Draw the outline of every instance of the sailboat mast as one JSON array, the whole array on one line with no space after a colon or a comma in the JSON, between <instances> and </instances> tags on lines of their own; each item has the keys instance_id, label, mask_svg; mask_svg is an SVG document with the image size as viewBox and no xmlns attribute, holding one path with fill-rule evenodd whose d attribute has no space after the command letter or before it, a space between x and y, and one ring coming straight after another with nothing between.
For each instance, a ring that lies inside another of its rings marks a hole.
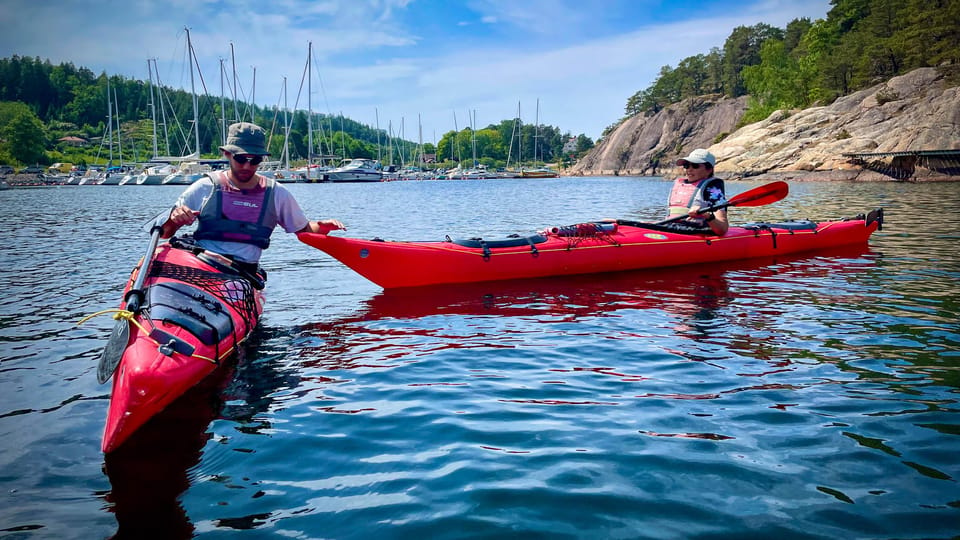
<instances>
[{"instance_id":1,"label":"sailboat mast","mask_svg":"<svg viewBox=\"0 0 960 540\"><path fill-rule=\"evenodd\" d=\"M472 146L473 158L473 168L476 168L478 165L476 149L476 131L475 127L476 123L476 109L467 112L473 113L470 115L471 127Z\"/></svg>"},{"instance_id":2,"label":"sailboat mast","mask_svg":"<svg viewBox=\"0 0 960 540\"><path fill-rule=\"evenodd\" d=\"M284 102L284 121L285 127L284 144L284 148L283 152L284 156L284 166L285 170L289 171L289 139L290 127L288 113L289 113L287 95L287 78L285 75L283 78Z\"/></svg>"},{"instance_id":3,"label":"sailboat mast","mask_svg":"<svg viewBox=\"0 0 960 540\"><path fill-rule=\"evenodd\" d=\"M522 170L523 166L522 139L523 141L522 130L522 126L521 105L518 100L518 162L520 166L520 170Z\"/></svg>"},{"instance_id":4,"label":"sailboat mast","mask_svg":"<svg viewBox=\"0 0 960 540\"><path fill-rule=\"evenodd\" d=\"M156 95L160 110L160 120L163 131L163 137L165 152L166 156L171 154L170 145L170 140L168 128L168 124L165 111L167 109L163 106L164 100L163 87L155 59L153 61L153 74L156 75Z\"/></svg>"},{"instance_id":5,"label":"sailboat mast","mask_svg":"<svg viewBox=\"0 0 960 540\"><path fill-rule=\"evenodd\" d=\"M234 115L234 120L235 122L239 121L238 103L237 90L237 83L235 59L234 46L232 42L230 42L231 60L232 68L233 88L232 99L233 97Z\"/></svg>"},{"instance_id":6,"label":"sailboat mast","mask_svg":"<svg viewBox=\"0 0 960 540\"><path fill-rule=\"evenodd\" d=\"M256 77L256 66L252 66L253 70L253 80L251 92L251 123L256 123L255 116L255 99Z\"/></svg>"},{"instance_id":7,"label":"sailboat mast","mask_svg":"<svg viewBox=\"0 0 960 540\"><path fill-rule=\"evenodd\" d=\"M195 55L190 37L189 29L185 27L187 39L189 60L190 60L190 68L191 90L193 97L194 129L195 131L195 149L199 159L200 149L198 100L195 89L195 84L193 67L195 60Z\"/></svg>"},{"instance_id":8,"label":"sailboat mast","mask_svg":"<svg viewBox=\"0 0 960 540\"><path fill-rule=\"evenodd\" d=\"M113 116L112 101L110 89L110 83L109 76L107 76L107 93L108 115L108 120L107 124L109 147L109 166L112 166L113 162Z\"/></svg>"},{"instance_id":9,"label":"sailboat mast","mask_svg":"<svg viewBox=\"0 0 960 540\"><path fill-rule=\"evenodd\" d=\"M418 167L421 168L424 166L423 142L421 116L418 112L418 146L417 150L418 156Z\"/></svg>"},{"instance_id":10,"label":"sailboat mast","mask_svg":"<svg viewBox=\"0 0 960 540\"><path fill-rule=\"evenodd\" d=\"M311 69L312 63L311 59L312 55L312 42L308 42L307 73L308 99L308 113L307 117L308 125L307 165L308 166L307 177L310 178L310 170L309 168L312 163L313 142L312 125L312 80Z\"/></svg>"},{"instance_id":11,"label":"sailboat mast","mask_svg":"<svg viewBox=\"0 0 960 540\"><path fill-rule=\"evenodd\" d=\"M156 117L156 110L154 96L153 74L150 59L147 60L148 68L148 73L150 92L150 101L152 124L153 145L152 148L153 152L151 156L155 157L158 155L157 140Z\"/></svg>"},{"instance_id":12,"label":"sailboat mast","mask_svg":"<svg viewBox=\"0 0 960 540\"><path fill-rule=\"evenodd\" d=\"M221 106L221 139L225 145L226 143L226 133L225 100L225 82L224 63L224 59L220 57L220 66L221 98L220 102Z\"/></svg>"},{"instance_id":13,"label":"sailboat mast","mask_svg":"<svg viewBox=\"0 0 960 540\"><path fill-rule=\"evenodd\" d=\"M118 103L116 89L114 89L114 93L113 97L114 101L114 110L118 113L116 114L117 134L117 140L119 155L120 165L123 166L122 141L121 131L120 126L120 119Z\"/></svg>"},{"instance_id":14,"label":"sailboat mast","mask_svg":"<svg viewBox=\"0 0 960 540\"><path fill-rule=\"evenodd\" d=\"M382 163L381 148L380 134L379 121L378 110L379 109L375 108L375 117L377 137L377 160Z\"/></svg>"},{"instance_id":15,"label":"sailboat mast","mask_svg":"<svg viewBox=\"0 0 960 540\"><path fill-rule=\"evenodd\" d=\"M402 169L407 165L404 146L405 127L405 117L401 116L401 120L400 124L399 133L398 153L400 160L400 165Z\"/></svg>"},{"instance_id":16,"label":"sailboat mast","mask_svg":"<svg viewBox=\"0 0 960 540\"><path fill-rule=\"evenodd\" d=\"M388 164L392 166L394 164L393 159L393 142L392 119L388 123L388 132L387 136L388 152Z\"/></svg>"},{"instance_id":17,"label":"sailboat mast","mask_svg":"<svg viewBox=\"0 0 960 540\"><path fill-rule=\"evenodd\" d=\"M536 124L534 125L533 140L533 166L536 167L537 165L537 150L540 146L540 141L538 140L540 137L540 98L537 98L537 109Z\"/></svg>"}]
</instances>

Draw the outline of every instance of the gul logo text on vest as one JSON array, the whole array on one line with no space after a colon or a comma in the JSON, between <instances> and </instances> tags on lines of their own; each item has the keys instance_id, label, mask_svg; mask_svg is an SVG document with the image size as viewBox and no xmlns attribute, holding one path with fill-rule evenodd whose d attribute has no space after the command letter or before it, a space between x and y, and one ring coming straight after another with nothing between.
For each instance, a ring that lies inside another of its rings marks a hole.
<instances>
[{"instance_id":1,"label":"gul logo text on vest","mask_svg":"<svg viewBox=\"0 0 960 540\"><path fill-rule=\"evenodd\" d=\"M249 208L259 208L259 205L255 203L246 201L234 201L233 200L232 205L237 206L243 206Z\"/></svg>"}]
</instances>

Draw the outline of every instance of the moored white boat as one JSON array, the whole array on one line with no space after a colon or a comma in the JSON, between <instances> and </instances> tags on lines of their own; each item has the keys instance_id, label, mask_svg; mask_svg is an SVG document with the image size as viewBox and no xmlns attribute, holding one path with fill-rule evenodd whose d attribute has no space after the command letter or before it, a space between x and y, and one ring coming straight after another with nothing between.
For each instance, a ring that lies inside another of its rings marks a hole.
<instances>
[{"instance_id":1,"label":"moored white boat","mask_svg":"<svg viewBox=\"0 0 960 540\"><path fill-rule=\"evenodd\" d=\"M162 164L147 167L129 183L134 183L137 185L160 185L165 177L177 171L176 168L173 164Z\"/></svg>"},{"instance_id":2,"label":"moored white boat","mask_svg":"<svg viewBox=\"0 0 960 540\"><path fill-rule=\"evenodd\" d=\"M209 164L194 162L184 162L177 171L166 176L161 183L164 185L189 185L203 177L205 174L214 170Z\"/></svg>"},{"instance_id":3,"label":"moored white boat","mask_svg":"<svg viewBox=\"0 0 960 540\"><path fill-rule=\"evenodd\" d=\"M376 160L364 158L346 160L342 166L324 173L322 179L331 182L380 182L383 176L382 169L382 165Z\"/></svg>"},{"instance_id":4,"label":"moored white boat","mask_svg":"<svg viewBox=\"0 0 960 540\"><path fill-rule=\"evenodd\" d=\"M267 178L272 178L282 183L292 183L304 181L302 174L283 166L278 160L273 162L266 162L259 168L258 173Z\"/></svg>"}]
</instances>

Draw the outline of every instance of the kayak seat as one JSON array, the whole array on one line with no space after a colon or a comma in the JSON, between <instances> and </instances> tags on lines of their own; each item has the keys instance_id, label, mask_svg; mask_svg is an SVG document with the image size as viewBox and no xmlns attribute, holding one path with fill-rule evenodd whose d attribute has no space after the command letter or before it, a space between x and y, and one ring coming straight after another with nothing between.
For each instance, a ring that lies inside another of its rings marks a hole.
<instances>
[{"instance_id":1,"label":"kayak seat","mask_svg":"<svg viewBox=\"0 0 960 540\"><path fill-rule=\"evenodd\" d=\"M499 240L485 240L481 238L459 239L450 239L450 236L446 237L446 241L462 246L472 248L501 248L523 246L531 246L534 244L542 243L548 239L544 236L539 234L523 237L516 235L512 235L505 239Z\"/></svg>"},{"instance_id":2,"label":"kayak seat","mask_svg":"<svg viewBox=\"0 0 960 540\"><path fill-rule=\"evenodd\" d=\"M202 290L185 283L171 282L154 284L148 290L148 309L151 319L181 326L209 346L215 346L225 337L232 335L234 328L232 317L218 298Z\"/></svg>"},{"instance_id":3,"label":"kayak seat","mask_svg":"<svg viewBox=\"0 0 960 540\"><path fill-rule=\"evenodd\" d=\"M492 253L491 249L524 246L529 246L532 257L539 257L539 251L535 244L544 242L548 239L543 235L539 234L524 237L514 234L505 239L487 241L482 238L458 239L451 239L448 235L444 240L461 246L472 248L482 249L482 254L484 261L489 261L491 257Z\"/></svg>"},{"instance_id":4,"label":"kayak seat","mask_svg":"<svg viewBox=\"0 0 960 540\"><path fill-rule=\"evenodd\" d=\"M617 219L616 224L662 232L695 236L713 236L716 234L706 225L702 226L688 225L683 222L675 222L666 224L662 223L650 223L621 219Z\"/></svg>"}]
</instances>

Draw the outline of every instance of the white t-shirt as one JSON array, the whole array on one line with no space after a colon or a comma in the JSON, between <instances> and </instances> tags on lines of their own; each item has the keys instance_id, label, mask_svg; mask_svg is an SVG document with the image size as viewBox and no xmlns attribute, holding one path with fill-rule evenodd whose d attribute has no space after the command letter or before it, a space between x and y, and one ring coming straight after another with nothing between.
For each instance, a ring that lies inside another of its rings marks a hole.
<instances>
[{"instance_id":1,"label":"white t-shirt","mask_svg":"<svg viewBox=\"0 0 960 540\"><path fill-rule=\"evenodd\" d=\"M294 233L306 227L310 222L293 196L282 184L275 182L272 200L275 207L279 225L288 233ZM239 242L204 240L198 240L197 244L203 248L220 254L232 256L249 263L258 263L263 250L255 245ZM209 199L213 192L213 181L206 176L192 184L181 194L177 201L177 206L183 205L198 212ZM267 179L258 176L263 184Z\"/></svg>"}]
</instances>

